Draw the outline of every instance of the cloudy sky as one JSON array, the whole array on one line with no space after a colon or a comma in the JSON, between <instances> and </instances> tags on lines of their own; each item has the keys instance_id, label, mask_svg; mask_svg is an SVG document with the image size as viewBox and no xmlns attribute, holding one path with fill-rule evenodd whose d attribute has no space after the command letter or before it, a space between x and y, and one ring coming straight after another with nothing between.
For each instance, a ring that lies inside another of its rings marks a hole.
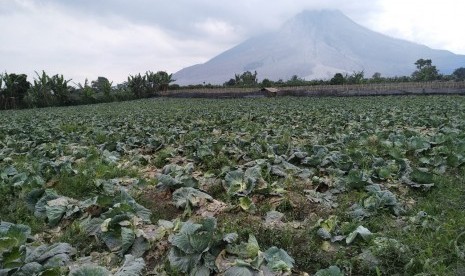
<instances>
[{"instance_id":1,"label":"cloudy sky","mask_svg":"<svg viewBox=\"0 0 465 276\"><path fill-rule=\"evenodd\" d=\"M163 70L172 73L191 65L204 62L239 43L251 36L278 28L286 20L305 9L339 9L355 21L364 26L391 36L424 44L433 48L446 49L458 54L465 54L465 36L463 32L465 4L464 0L249 0L125 0L0 0L0 72L27 73L31 82L35 71L45 70L49 74L61 74L77 83L87 78L91 80L103 75L118 84L132 74Z\"/></svg>"}]
</instances>

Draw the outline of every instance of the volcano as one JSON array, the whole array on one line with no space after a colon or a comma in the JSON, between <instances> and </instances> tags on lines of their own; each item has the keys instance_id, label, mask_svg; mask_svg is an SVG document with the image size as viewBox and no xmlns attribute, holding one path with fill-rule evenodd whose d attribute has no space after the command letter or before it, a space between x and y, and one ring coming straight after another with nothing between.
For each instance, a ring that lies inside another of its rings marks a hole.
<instances>
[{"instance_id":1,"label":"volcano","mask_svg":"<svg viewBox=\"0 0 465 276\"><path fill-rule=\"evenodd\" d=\"M416 69L414 64L419 58L431 59L442 74L450 74L454 69L465 66L465 55L457 55L449 51L432 49L426 46L399 39L393 38L368 29L358 24L338 10L303 11L286 22L276 31L254 37L222 53L203 64L198 64L185 68L174 74L177 84L184 85L205 83L222 84L237 75L247 71L257 71L259 80L267 79L274 80L286 80L295 75L306 80L319 79L330 79L336 73L350 73L363 71L368 78L378 71L383 76L400 76L409 75Z\"/></svg>"}]
</instances>

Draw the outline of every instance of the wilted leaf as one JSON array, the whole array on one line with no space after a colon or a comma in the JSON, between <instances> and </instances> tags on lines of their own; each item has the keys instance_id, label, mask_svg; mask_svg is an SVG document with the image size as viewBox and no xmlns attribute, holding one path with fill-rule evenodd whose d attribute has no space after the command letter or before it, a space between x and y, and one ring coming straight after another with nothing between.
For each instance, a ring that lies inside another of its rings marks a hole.
<instances>
[{"instance_id":1,"label":"wilted leaf","mask_svg":"<svg viewBox=\"0 0 465 276\"><path fill-rule=\"evenodd\" d=\"M137 237L131 247L128 253L131 255L132 255L137 258L142 257L146 251L147 251L150 249L150 245L146 238L142 237Z\"/></svg>"},{"instance_id":2,"label":"wilted leaf","mask_svg":"<svg viewBox=\"0 0 465 276\"><path fill-rule=\"evenodd\" d=\"M130 255L125 255L125 260L123 265L115 274L115 276L141 276L145 267L145 263L143 259L141 258L135 258L134 256Z\"/></svg>"},{"instance_id":3,"label":"wilted leaf","mask_svg":"<svg viewBox=\"0 0 465 276\"><path fill-rule=\"evenodd\" d=\"M266 213L265 222L266 224L270 224L269 225L282 223L282 220L284 216L284 214L280 212L276 211L270 211Z\"/></svg>"},{"instance_id":4,"label":"wilted leaf","mask_svg":"<svg viewBox=\"0 0 465 276\"><path fill-rule=\"evenodd\" d=\"M334 266L330 266L329 268L323 269L316 272L314 276L344 276L344 273L338 268L340 267Z\"/></svg>"},{"instance_id":5,"label":"wilted leaf","mask_svg":"<svg viewBox=\"0 0 465 276\"><path fill-rule=\"evenodd\" d=\"M289 271L294 267L294 263L295 263L294 259L287 254L287 252L274 246L265 251L264 254L264 258L266 261L269 268L274 271Z\"/></svg>"},{"instance_id":6,"label":"wilted leaf","mask_svg":"<svg viewBox=\"0 0 465 276\"><path fill-rule=\"evenodd\" d=\"M121 242L122 240L121 250L120 254L123 255L126 253L133 244L135 240L135 234L133 230L129 228L123 227L121 229Z\"/></svg>"},{"instance_id":7,"label":"wilted leaf","mask_svg":"<svg viewBox=\"0 0 465 276\"><path fill-rule=\"evenodd\" d=\"M254 273L248 267L240 266L234 266L225 271L224 276L254 276Z\"/></svg>"},{"instance_id":8,"label":"wilted leaf","mask_svg":"<svg viewBox=\"0 0 465 276\"><path fill-rule=\"evenodd\" d=\"M111 274L106 268L99 266L89 265L85 265L71 271L70 272L69 276L110 276Z\"/></svg>"},{"instance_id":9,"label":"wilted leaf","mask_svg":"<svg viewBox=\"0 0 465 276\"><path fill-rule=\"evenodd\" d=\"M63 262L61 263L66 264L71 260L71 256L73 256L77 253L76 249L69 244L65 243L58 243L48 246L42 245L29 252L26 258L26 263L35 262L42 263L49 262L51 258L57 256L59 260L55 259L53 262L57 263L58 262ZM48 265L45 263L45 268ZM54 267L51 264L49 265Z\"/></svg>"},{"instance_id":10,"label":"wilted leaf","mask_svg":"<svg viewBox=\"0 0 465 276\"><path fill-rule=\"evenodd\" d=\"M252 259L256 257L259 253L260 249L259 245L254 235L250 234L247 243L241 242L240 244L236 245L228 245L226 249L228 253L233 254L245 259Z\"/></svg>"},{"instance_id":11,"label":"wilted leaf","mask_svg":"<svg viewBox=\"0 0 465 276\"><path fill-rule=\"evenodd\" d=\"M244 180L244 172L241 170L237 170L235 171L231 171L226 174L224 184L225 182L225 188L227 189L227 193L231 195L246 195L250 193L251 189L248 189L248 185L247 184Z\"/></svg>"},{"instance_id":12,"label":"wilted leaf","mask_svg":"<svg viewBox=\"0 0 465 276\"><path fill-rule=\"evenodd\" d=\"M22 276L39 275L44 269L44 267L40 264L36 262L31 262L33 263L28 263L22 266L21 266L19 270L15 272L14 276ZM2 275L1 270L0 271L0 275Z\"/></svg>"},{"instance_id":13,"label":"wilted leaf","mask_svg":"<svg viewBox=\"0 0 465 276\"><path fill-rule=\"evenodd\" d=\"M350 188L355 189L362 189L369 184L368 181L368 176L363 172L356 170L352 170L348 173L347 180L347 184Z\"/></svg>"},{"instance_id":14,"label":"wilted leaf","mask_svg":"<svg viewBox=\"0 0 465 276\"><path fill-rule=\"evenodd\" d=\"M180 250L176 247L172 247L169 253L168 258L171 266L174 267L183 272L186 273L190 272L198 263L201 259L202 258L202 254L201 253L191 254L187 254Z\"/></svg>"},{"instance_id":15,"label":"wilted leaf","mask_svg":"<svg viewBox=\"0 0 465 276\"><path fill-rule=\"evenodd\" d=\"M172 198L177 208L185 208L189 206L196 207L198 207L201 203L203 201L209 200L209 201L214 199L209 195L194 188L189 187L185 187L177 189L174 193L173 192Z\"/></svg>"},{"instance_id":16,"label":"wilted leaf","mask_svg":"<svg viewBox=\"0 0 465 276\"><path fill-rule=\"evenodd\" d=\"M63 216L66 212L67 208L67 206L62 206L58 205L50 206L47 205L45 206L46 210L46 215L50 226L56 226L61 220Z\"/></svg>"},{"instance_id":17,"label":"wilted leaf","mask_svg":"<svg viewBox=\"0 0 465 276\"><path fill-rule=\"evenodd\" d=\"M228 233L223 236L223 241L228 242L226 243L231 243L235 242L238 238L238 234L236 233Z\"/></svg>"},{"instance_id":18,"label":"wilted leaf","mask_svg":"<svg viewBox=\"0 0 465 276\"><path fill-rule=\"evenodd\" d=\"M357 237L358 236L360 236L363 240L367 241L372 237L372 233L366 228L362 226L358 226L357 229L352 232L347 236L346 241L347 244L351 244Z\"/></svg>"},{"instance_id":19,"label":"wilted leaf","mask_svg":"<svg viewBox=\"0 0 465 276\"><path fill-rule=\"evenodd\" d=\"M253 213L256 209L256 207L252 200L248 197L241 197L239 200L239 205L244 211Z\"/></svg>"}]
</instances>

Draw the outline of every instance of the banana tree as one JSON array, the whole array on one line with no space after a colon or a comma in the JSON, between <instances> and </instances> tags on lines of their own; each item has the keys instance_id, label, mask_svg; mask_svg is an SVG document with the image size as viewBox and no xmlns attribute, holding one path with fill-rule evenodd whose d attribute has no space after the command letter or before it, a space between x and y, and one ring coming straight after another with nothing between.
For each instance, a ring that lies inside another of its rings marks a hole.
<instances>
[{"instance_id":1,"label":"banana tree","mask_svg":"<svg viewBox=\"0 0 465 276\"><path fill-rule=\"evenodd\" d=\"M37 106L41 107L46 106L52 106L54 99L54 93L51 86L50 80L51 78L47 75L45 71L42 71L42 73L40 76L36 71L37 78L35 79L33 84L28 91L25 100L30 106Z\"/></svg>"},{"instance_id":2,"label":"banana tree","mask_svg":"<svg viewBox=\"0 0 465 276\"><path fill-rule=\"evenodd\" d=\"M156 74L156 75L158 79L158 90L161 91L167 91L169 87L169 84L175 81L172 77L172 74L168 74L167 72L163 71L158 71Z\"/></svg>"},{"instance_id":3,"label":"banana tree","mask_svg":"<svg viewBox=\"0 0 465 276\"><path fill-rule=\"evenodd\" d=\"M60 105L65 105L69 103L70 90L70 86L67 84L72 80L65 80L63 76L64 75L58 75L58 74L53 76L49 79L50 85L52 91L54 96L57 100Z\"/></svg>"},{"instance_id":4,"label":"banana tree","mask_svg":"<svg viewBox=\"0 0 465 276\"><path fill-rule=\"evenodd\" d=\"M140 73L134 76L130 75L128 78L128 86L134 95L138 98L142 98L146 96L147 92L147 77L144 75L143 77Z\"/></svg>"},{"instance_id":5,"label":"banana tree","mask_svg":"<svg viewBox=\"0 0 465 276\"><path fill-rule=\"evenodd\" d=\"M145 76L147 80L147 87L149 91L153 93L157 91L167 91L169 87L169 84L173 82L172 74L168 74L167 72L163 71L159 71L155 73L148 71Z\"/></svg>"},{"instance_id":6,"label":"banana tree","mask_svg":"<svg viewBox=\"0 0 465 276\"><path fill-rule=\"evenodd\" d=\"M95 101L96 100L95 96L95 92L94 88L91 87L88 82L88 78L87 80L86 78L84 84L79 83L78 85L77 83L78 89L82 94L82 97L86 103L91 103Z\"/></svg>"}]
</instances>

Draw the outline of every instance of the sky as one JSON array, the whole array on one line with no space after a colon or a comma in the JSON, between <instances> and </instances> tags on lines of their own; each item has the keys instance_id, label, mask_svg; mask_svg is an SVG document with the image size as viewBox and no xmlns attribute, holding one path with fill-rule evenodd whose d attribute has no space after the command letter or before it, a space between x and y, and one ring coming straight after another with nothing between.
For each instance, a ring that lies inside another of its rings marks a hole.
<instances>
[{"instance_id":1,"label":"sky","mask_svg":"<svg viewBox=\"0 0 465 276\"><path fill-rule=\"evenodd\" d=\"M83 83L85 79L93 80L102 75L117 84L127 80L127 76L148 71L164 71L174 73L185 67L205 62L226 50L257 34L277 29L287 20L305 9L339 9L356 22L368 28L393 37L404 39L438 49L445 49L458 54L465 54L465 36L463 32L465 1L461 0L246 0L125 0L0 0L0 73L26 73L31 83L37 72L44 70L50 75L62 74L73 83Z\"/></svg>"}]
</instances>

